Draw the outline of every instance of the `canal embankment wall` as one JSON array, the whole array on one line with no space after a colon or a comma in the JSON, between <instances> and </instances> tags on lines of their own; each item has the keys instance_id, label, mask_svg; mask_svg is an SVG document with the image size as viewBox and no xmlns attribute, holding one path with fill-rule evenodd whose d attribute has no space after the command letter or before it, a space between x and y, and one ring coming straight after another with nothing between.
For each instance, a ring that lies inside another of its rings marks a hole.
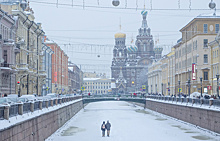
<instances>
[{"instance_id":1,"label":"canal embankment wall","mask_svg":"<svg viewBox=\"0 0 220 141\"><path fill-rule=\"evenodd\" d=\"M84 107L83 106L82 100L81 100L76 101L76 102L64 105L58 109L43 114L24 121L17 123L7 128L0 130L0 141L43 141L50 136L57 130L62 126Z\"/></svg>"},{"instance_id":2,"label":"canal embankment wall","mask_svg":"<svg viewBox=\"0 0 220 141\"><path fill-rule=\"evenodd\" d=\"M220 134L220 111L218 110L213 110L211 107L210 109L206 108L196 107L184 105L180 105L171 103L167 103L158 101L150 100L147 99L146 101L145 108L155 111L174 118L187 122L205 129L207 129Z\"/></svg>"}]
</instances>

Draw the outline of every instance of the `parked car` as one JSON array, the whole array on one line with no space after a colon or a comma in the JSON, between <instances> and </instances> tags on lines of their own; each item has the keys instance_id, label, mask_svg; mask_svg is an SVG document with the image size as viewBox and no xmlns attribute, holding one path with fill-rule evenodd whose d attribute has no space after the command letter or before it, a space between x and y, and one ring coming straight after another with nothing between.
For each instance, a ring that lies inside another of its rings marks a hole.
<instances>
[{"instance_id":1,"label":"parked car","mask_svg":"<svg viewBox=\"0 0 220 141\"><path fill-rule=\"evenodd\" d=\"M7 95L7 97L12 98L18 98L18 94L11 94Z\"/></svg>"},{"instance_id":2,"label":"parked car","mask_svg":"<svg viewBox=\"0 0 220 141\"><path fill-rule=\"evenodd\" d=\"M2 98L0 98L0 104L3 105L11 104L16 103L16 100L10 99L12 98L4 97Z\"/></svg>"},{"instance_id":3,"label":"parked car","mask_svg":"<svg viewBox=\"0 0 220 141\"><path fill-rule=\"evenodd\" d=\"M43 97L46 97L50 99L57 99L58 98L58 94L54 93L49 93L51 94L47 94L47 95Z\"/></svg>"},{"instance_id":4,"label":"parked car","mask_svg":"<svg viewBox=\"0 0 220 141\"><path fill-rule=\"evenodd\" d=\"M32 102L37 101L37 98L33 95L23 95L17 99L19 100L17 101L26 102Z\"/></svg>"}]
</instances>

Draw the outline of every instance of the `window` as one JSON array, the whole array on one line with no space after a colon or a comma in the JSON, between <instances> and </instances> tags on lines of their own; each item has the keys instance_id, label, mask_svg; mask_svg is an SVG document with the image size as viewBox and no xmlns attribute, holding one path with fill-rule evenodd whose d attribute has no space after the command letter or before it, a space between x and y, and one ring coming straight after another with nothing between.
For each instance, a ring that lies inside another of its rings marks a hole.
<instances>
[{"instance_id":1,"label":"window","mask_svg":"<svg viewBox=\"0 0 220 141\"><path fill-rule=\"evenodd\" d=\"M208 72L204 72L204 80L208 80Z\"/></svg>"},{"instance_id":2,"label":"window","mask_svg":"<svg viewBox=\"0 0 220 141\"><path fill-rule=\"evenodd\" d=\"M204 39L204 48L207 48L208 46L208 39Z\"/></svg>"},{"instance_id":3,"label":"window","mask_svg":"<svg viewBox=\"0 0 220 141\"><path fill-rule=\"evenodd\" d=\"M143 47L143 51L146 51L146 44L144 43Z\"/></svg>"},{"instance_id":4,"label":"window","mask_svg":"<svg viewBox=\"0 0 220 141\"><path fill-rule=\"evenodd\" d=\"M206 24L204 24L204 33L208 33L208 25Z\"/></svg>"},{"instance_id":5,"label":"window","mask_svg":"<svg viewBox=\"0 0 220 141\"><path fill-rule=\"evenodd\" d=\"M4 59L4 63L7 63L7 50L4 50L3 59Z\"/></svg>"},{"instance_id":6,"label":"window","mask_svg":"<svg viewBox=\"0 0 220 141\"><path fill-rule=\"evenodd\" d=\"M215 24L215 33L218 33L219 31L219 24Z\"/></svg>"},{"instance_id":7,"label":"window","mask_svg":"<svg viewBox=\"0 0 220 141\"><path fill-rule=\"evenodd\" d=\"M208 54L204 54L204 63L208 63Z\"/></svg>"},{"instance_id":8,"label":"window","mask_svg":"<svg viewBox=\"0 0 220 141\"><path fill-rule=\"evenodd\" d=\"M195 50L197 50L197 41L196 39L195 46Z\"/></svg>"}]
</instances>

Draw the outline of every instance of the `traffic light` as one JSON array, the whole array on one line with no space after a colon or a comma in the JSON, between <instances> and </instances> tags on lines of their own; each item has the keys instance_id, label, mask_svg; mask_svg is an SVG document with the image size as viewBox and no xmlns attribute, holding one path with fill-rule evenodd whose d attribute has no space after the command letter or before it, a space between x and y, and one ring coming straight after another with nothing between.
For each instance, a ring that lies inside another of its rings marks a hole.
<instances>
[{"instance_id":1,"label":"traffic light","mask_svg":"<svg viewBox=\"0 0 220 141\"><path fill-rule=\"evenodd\" d=\"M20 81L17 81L17 85L20 85Z\"/></svg>"}]
</instances>

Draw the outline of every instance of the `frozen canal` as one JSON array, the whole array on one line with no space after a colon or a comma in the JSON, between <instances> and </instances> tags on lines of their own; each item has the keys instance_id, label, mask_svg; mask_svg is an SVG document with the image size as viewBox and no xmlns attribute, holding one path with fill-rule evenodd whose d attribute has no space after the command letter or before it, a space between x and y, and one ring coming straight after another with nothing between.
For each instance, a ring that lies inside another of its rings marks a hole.
<instances>
[{"instance_id":1,"label":"frozen canal","mask_svg":"<svg viewBox=\"0 0 220 141\"><path fill-rule=\"evenodd\" d=\"M171 119L157 113L147 110L145 110L141 107L135 106L129 103L120 101L110 101L108 102L103 102L91 103L86 106L84 110L82 110L55 133L46 140L49 141L105 141L103 140L112 141L141 141L145 140L152 141L196 141L201 140L220 141L219 136L215 136L211 134L196 128L196 127L182 123L173 119ZM109 120L112 126L111 130L110 137L101 137L101 126L102 122Z\"/></svg>"}]
</instances>

